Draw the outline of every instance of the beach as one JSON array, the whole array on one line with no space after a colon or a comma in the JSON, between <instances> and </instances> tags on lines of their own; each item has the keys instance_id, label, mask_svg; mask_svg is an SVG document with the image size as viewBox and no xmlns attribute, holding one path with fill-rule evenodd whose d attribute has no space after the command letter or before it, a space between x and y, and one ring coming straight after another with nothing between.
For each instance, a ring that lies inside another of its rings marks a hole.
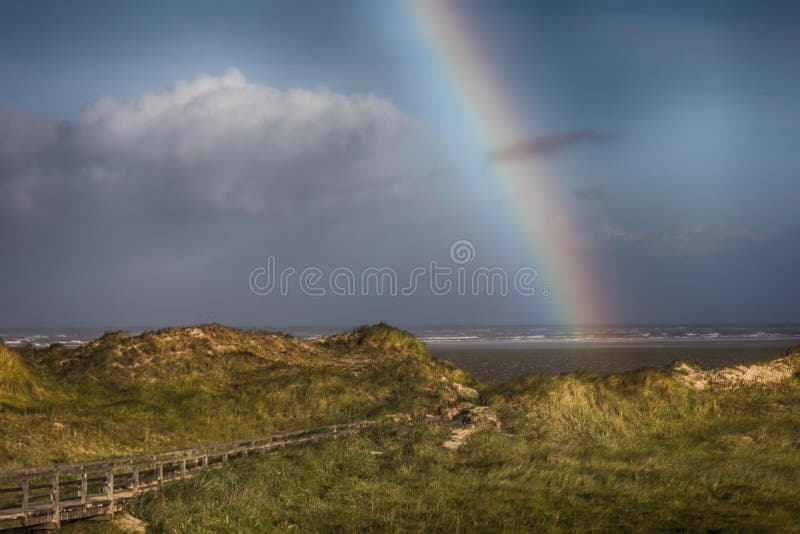
<instances>
[{"instance_id":1,"label":"beach","mask_svg":"<svg viewBox=\"0 0 800 534\"><path fill-rule=\"evenodd\" d=\"M706 369L741 363L748 363L776 357L788 347L799 343L795 338L762 340L712 340L604 341L556 342L542 341L512 342L430 342L426 344L429 351L436 358L447 360L475 375L480 380L498 382L532 373L551 374L580 371L596 373L618 373L644 367L662 367L676 360L693 360Z\"/></svg>"},{"instance_id":2,"label":"beach","mask_svg":"<svg viewBox=\"0 0 800 534\"><path fill-rule=\"evenodd\" d=\"M520 326L463 327L420 326L407 328L422 340L433 357L451 362L484 381L499 382L529 374L554 374L579 371L598 373L617 373L645 367L662 367L678 360L693 360L706 369L775 358L789 347L800 344L800 325L657 325L643 326L629 325L608 327ZM60 343L67 347L78 347L100 337L104 331L122 330L136 334L148 329L140 326L116 327L109 326L90 328L0 328L0 338L10 347L32 346L42 348L54 343ZM352 325L317 327L263 326L250 327L260 330L286 332L303 339L313 339L352 329Z\"/></svg>"}]
</instances>

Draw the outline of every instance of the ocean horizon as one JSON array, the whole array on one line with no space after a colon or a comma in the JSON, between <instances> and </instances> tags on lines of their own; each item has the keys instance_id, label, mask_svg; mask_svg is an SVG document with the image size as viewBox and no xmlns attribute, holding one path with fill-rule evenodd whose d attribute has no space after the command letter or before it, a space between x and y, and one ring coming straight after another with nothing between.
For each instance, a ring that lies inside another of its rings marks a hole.
<instances>
[{"instance_id":1,"label":"ocean horizon","mask_svg":"<svg viewBox=\"0 0 800 534\"><path fill-rule=\"evenodd\" d=\"M502 381L529 374L554 374L579 371L599 373L617 373L644 367L662 367L678 360L691 360L708 369L777 357L790 346L800 343L800 325L706 325L666 324L661 325L597 326L409 326L405 327L422 341L434 357L447 360L486 381ZM156 328L130 327L55 328L0 328L0 338L10 347L32 346L40 349L58 343L70 348L79 347L101 336L104 332L123 330L135 335ZM248 327L286 333L305 338L317 338L349 330L354 326L282 327Z\"/></svg>"},{"instance_id":2,"label":"ocean horizon","mask_svg":"<svg viewBox=\"0 0 800 534\"><path fill-rule=\"evenodd\" d=\"M694 342L772 340L800 340L800 324L679 324L655 325L573 326L545 325L539 326L504 325L484 326L415 326L399 325L427 344L443 344L506 343L510 344L565 343ZM40 348L56 343L71 347L83 345L110 331L125 331L135 335L147 331L162 328L153 326L99 326L95 327L0 327L0 338L9 346L31 345ZM250 325L234 327L287 333L304 338L323 337L355 328L360 325L326 326L259 326Z\"/></svg>"}]
</instances>

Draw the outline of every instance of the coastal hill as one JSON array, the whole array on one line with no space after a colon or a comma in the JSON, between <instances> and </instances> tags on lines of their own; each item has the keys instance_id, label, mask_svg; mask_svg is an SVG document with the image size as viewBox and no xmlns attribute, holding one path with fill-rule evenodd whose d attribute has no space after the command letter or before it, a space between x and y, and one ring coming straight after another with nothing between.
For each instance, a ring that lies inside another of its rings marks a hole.
<instances>
[{"instance_id":1,"label":"coastal hill","mask_svg":"<svg viewBox=\"0 0 800 534\"><path fill-rule=\"evenodd\" d=\"M0 407L7 409L16 406L23 405L29 402L42 399L48 396L44 381L37 373L24 363L21 357L0 341Z\"/></svg>"},{"instance_id":2,"label":"coastal hill","mask_svg":"<svg viewBox=\"0 0 800 534\"><path fill-rule=\"evenodd\" d=\"M481 383L446 362L436 361L413 335L380 323L322 339L300 339L279 333L237 330L217 325L165 329L136 335L112 332L80 348L0 348L0 469L156 451L363 419L382 419L383 423L357 434L242 459L132 501L128 511L157 531L179 532L220 531L258 532L293 529L301 531L611 531L778 531L800 523L795 483L800 479L800 350L793 347L772 361L704 370L689 362L616 374L573 373L523 376L504 383ZM118 532L119 525L97 526L74 523L66 530Z\"/></svg>"},{"instance_id":3,"label":"coastal hill","mask_svg":"<svg viewBox=\"0 0 800 534\"><path fill-rule=\"evenodd\" d=\"M233 463L228 468L139 499L130 506L131 514L157 531L335 531L628 532L760 532L797 531L800 515L795 486L800 478L800 351L792 349L774 361L707 371L684 361L665 368L606 375L571 373L553 376L531 375L504 383L480 385L481 403L444 414L443 418L384 427L354 436Z\"/></svg>"},{"instance_id":4,"label":"coastal hill","mask_svg":"<svg viewBox=\"0 0 800 534\"><path fill-rule=\"evenodd\" d=\"M423 344L410 334L383 324L361 327L352 331L324 338L304 339L281 333L236 329L216 324L208 324L192 327L168 328L131 335L124 331L108 332L98 339L73 349L57 345L41 350L25 349L21 351L33 361L56 371L62 376L91 381L98 384L159 383L176 379L200 379L215 385L235 384L243 374L280 367L311 371L322 368L339 368L357 377L389 364L409 364L403 370L415 372L423 382L444 370L450 373L457 371L451 367L444 367L429 356Z\"/></svg>"},{"instance_id":5,"label":"coastal hill","mask_svg":"<svg viewBox=\"0 0 800 534\"><path fill-rule=\"evenodd\" d=\"M432 358L414 336L383 324L362 327L346 333L319 339L302 339L279 333L240 330L212 324L193 327L164 329L135 335L113 331L86 345L72 349L57 345L42 350L24 346L14 350L0 344L0 425L4 430L0 445L0 469L168 449L393 414L438 413L455 403L474 381L466 372Z\"/></svg>"}]
</instances>

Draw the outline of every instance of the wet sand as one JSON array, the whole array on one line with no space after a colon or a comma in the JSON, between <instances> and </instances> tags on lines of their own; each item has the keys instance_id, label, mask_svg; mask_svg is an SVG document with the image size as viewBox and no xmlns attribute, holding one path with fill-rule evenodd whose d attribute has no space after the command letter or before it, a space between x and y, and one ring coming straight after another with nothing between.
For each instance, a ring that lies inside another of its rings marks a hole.
<instances>
[{"instance_id":1,"label":"wet sand","mask_svg":"<svg viewBox=\"0 0 800 534\"><path fill-rule=\"evenodd\" d=\"M600 373L616 373L643 367L662 367L676 360L692 360L707 368L721 367L738 363L747 363L776 357L788 347L798 343L797 339L778 340L706 341L689 342L683 341L648 342L635 341L621 342L500 343L496 342L470 343L430 343L427 347L434 357L451 361L484 381L502 381L530 373L553 374L577 371L584 371Z\"/></svg>"}]
</instances>

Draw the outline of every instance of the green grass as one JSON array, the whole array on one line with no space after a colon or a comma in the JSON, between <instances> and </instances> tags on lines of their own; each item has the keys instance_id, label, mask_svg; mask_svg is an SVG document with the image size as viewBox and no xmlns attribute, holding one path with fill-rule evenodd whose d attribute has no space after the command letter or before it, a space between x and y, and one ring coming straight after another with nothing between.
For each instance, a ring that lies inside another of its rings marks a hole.
<instances>
[{"instance_id":1,"label":"green grass","mask_svg":"<svg viewBox=\"0 0 800 534\"><path fill-rule=\"evenodd\" d=\"M794 381L753 391L699 392L668 388L644 396L636 388L591 376L524 379L510 395L497 385L487 394L503 414L504 429L479 431L460 450L450 451L441 446L451 428L440 422L384 427L361 435L247 459L139 499L129 509L158 532L368 531L483 532L637 531L642 532L693 531L800 531L800 503L795 492L800 475L800 386ZM541 403L535 412L521 411L522 405Z\"/></svg>"},{"instance_id":2,"label":"green grass","mask_svg":"<svg viewBox=\"0 0 800 534\"><path fill-rule=\"evenodd\" d=\"M479 388L482 402L496 412L502 427L480 429L457 451L442 447L453 429L445 418L384 425L361 434L243 459L138 499L128 508L157 532L375 531L488 532L632 531L637 532L800 531L800 502L796 497L800 471L800 380L796 375L772 384L695 390L669 370L642 370L606 376L577 373L554 376L527 376L501 384L480 385L459 369L432 359L412 336L382 324L313 342L255 332L243 333L208 325L208 343L191 336L188 330L166 330L134 338L114 334L80 351L25 352L6 366L23 366L27 372L4 403L0 423L19 422L1 442L7 452L17 440L27 442L33 452L13 450L11 464L42 456L93 457L121 450L153 450L188 441L207 442L273 428L299 428L323 422L392 413L443 414L463 401L453 392L453 381ZM115 525L85 522L68 525L67 532L114 532ZM55 420L65 422L58 439L51 437ZM36 448L37 437L47 440L48 452ZM73 384L52 390L42 385L67 382ZM83 375L93 377L88 384L72 383ZM206 409L211 403L219 407L219 417Z\"/></svg>"},{"instance_id":3,"label":"green grass","mask_svg":"<svg viewBox=\"0 0 800 534\"><path fill-rule=\"evenodd\" d=\"M137 336L111 332L87 346L72 350L57 346L46 350L24 349L13 352L0 343L0 469L84 460L142 452L164 450L321 425L367 419L393 413L437 412L457 399L452 380L471 380L466 374L431 358L414 337L381 324L336 337L357 342L310 341L256 331L243 332L216 325L206 325L193 329L166 329Z\"/></svg>"}]
</instances>

